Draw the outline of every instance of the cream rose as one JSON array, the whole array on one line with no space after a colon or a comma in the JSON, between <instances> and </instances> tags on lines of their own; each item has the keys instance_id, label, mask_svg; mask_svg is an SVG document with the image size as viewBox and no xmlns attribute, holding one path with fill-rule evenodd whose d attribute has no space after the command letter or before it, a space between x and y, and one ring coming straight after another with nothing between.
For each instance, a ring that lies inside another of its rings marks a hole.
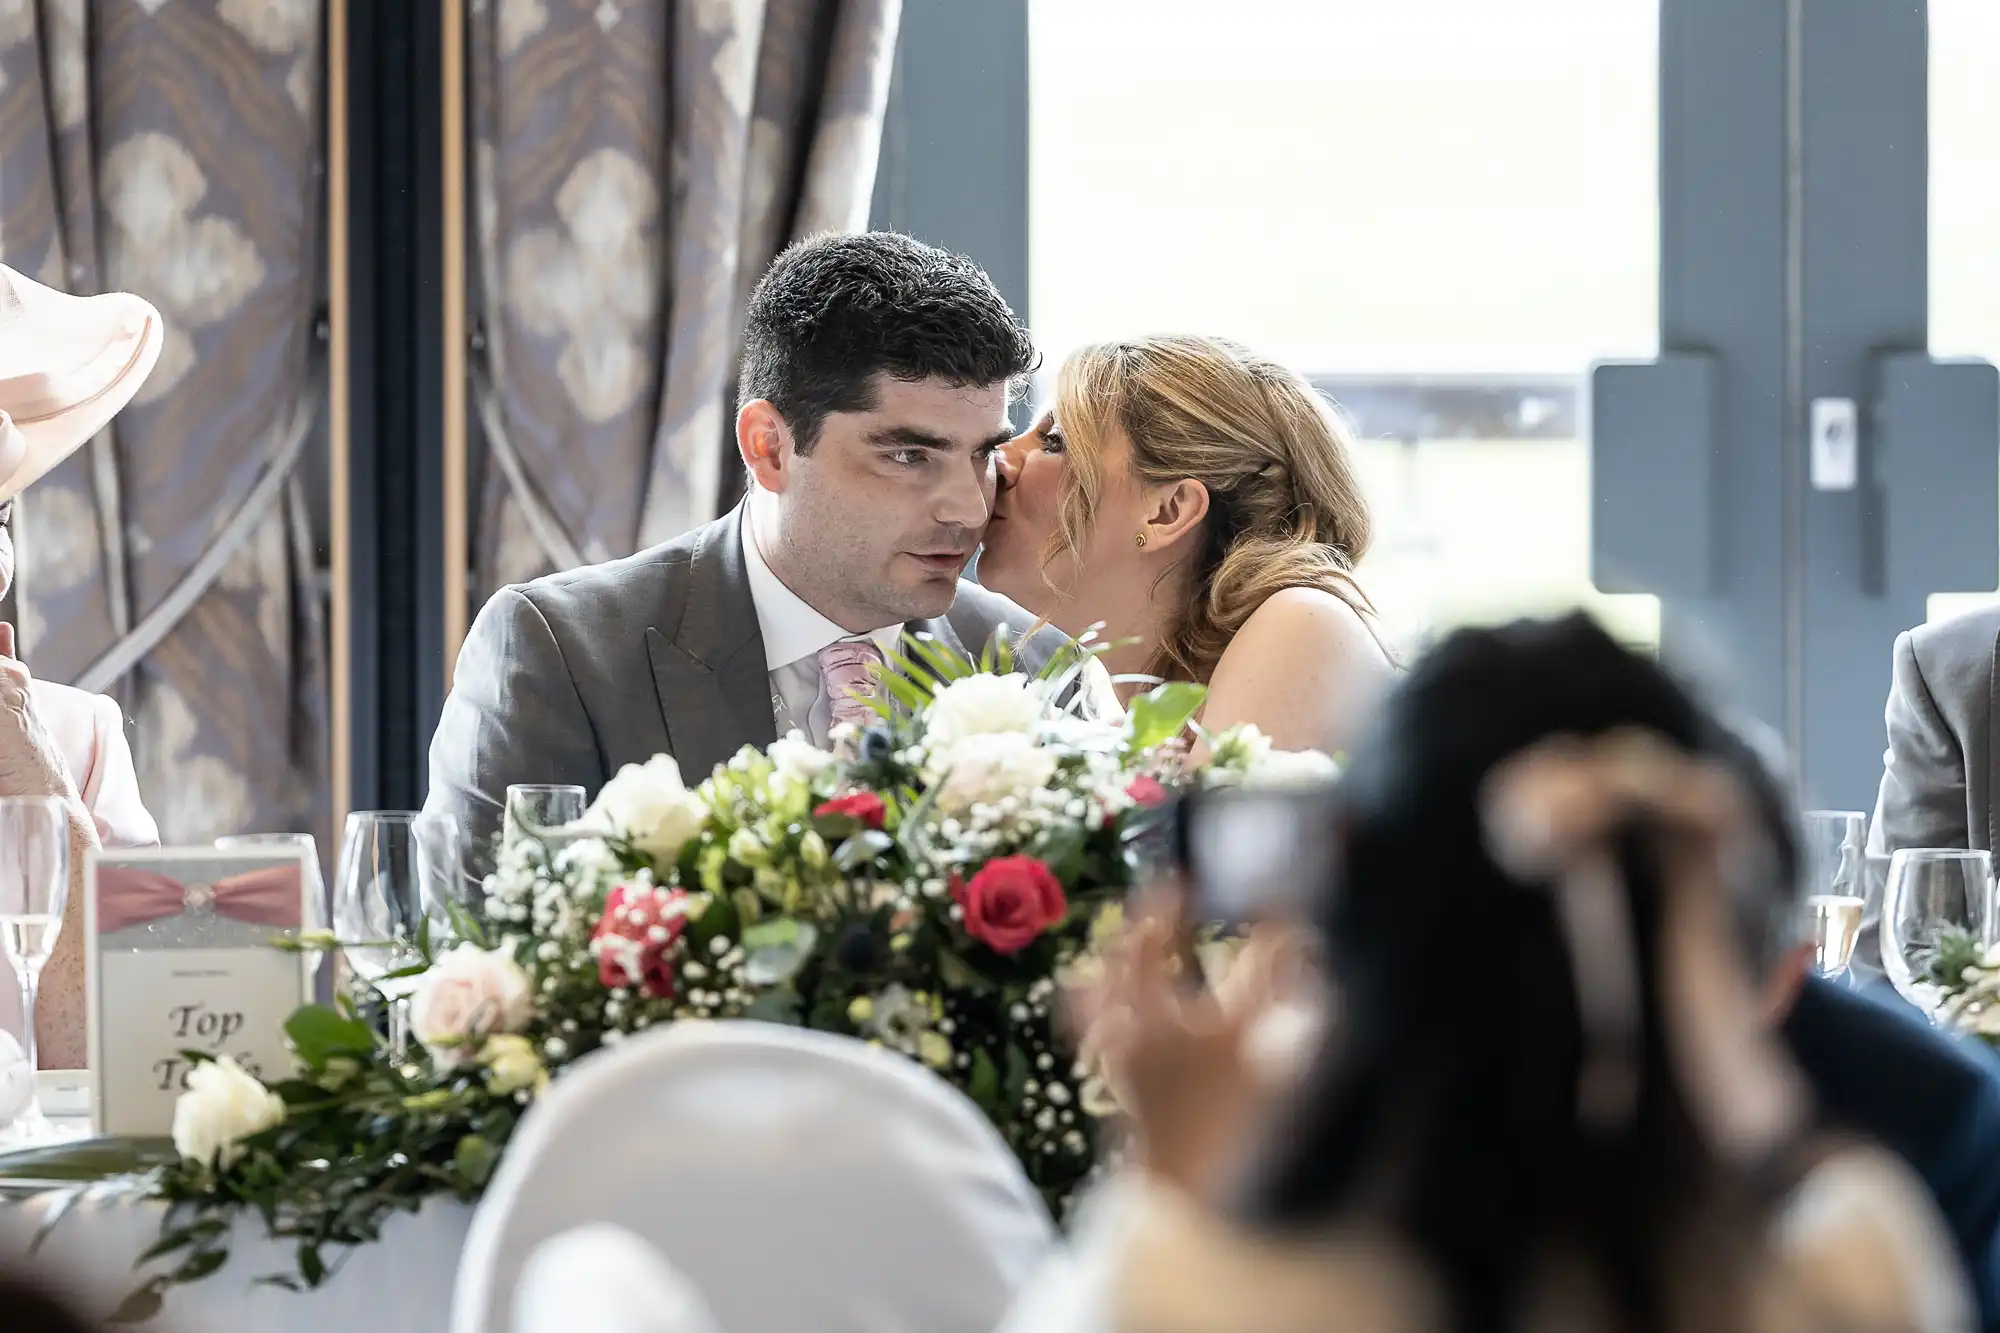
<instances>
[{"instance_id":1,"label":"cream rose","mask_svg":"<svg viewBox=\"0 0 2000 1333\"><path fill-rule=\"evenodd\" d=\"M834 762L833 753L814 746L799 732L795 730L773 744L766 753L779 776L789 781L803 785L809 784Z\"/></svg>"},{"instance_id":2,"label":"cream rose","mask_svg":"<svg viewBox=\"0 0 2000 1333\"><path fill-rule=\"evenodd\" d=\"M1057 758L1024 733L970 734L935 756L932 766L944 778L938 792L938 807L949 814L960 814L979 804L990 804L1046 786L1056 773Z\"/></svg>"},{"instance_id":3,"label":"cream rose","mask_svg":"<svg viewBox=\"0 0 2000 1333\"><path fill-rule=\"evenodd\" d=\"M532 1019L532 984L523 969L504 953L462 944L448 953L419 978L410 1006L411 1032L429 1048L435 1061L444 1065L461 1065L474 1057L482 1041L493 1034L519 1032Z\"/></svg>"},{"instance_id":4,"label":"cream rose","mask_svg":"<svg viewBox=\"0 0 2000 1333\"><path fill-rule=\"evenodd\" d=\"M675 759L658 754L644 765L626 765L604 786L582 822L591 829L627 839L637 851L658 861L671 861L707 821L707 808L698 795L685 786Z\"/></svg>"},{"instance_id":5,"label":"cream rose","mask_svg":"<svg viewBox=\"0 0 2000 1333\"><path fill-rule=\"evenodd\" d=\"M951 747L967 736L1003 733L1030 733L1040 725L1047 712L1043 701L1031 687L1026 677L1017 673L1005 675L975 675L952 682L935 694L925 713L926 744L933 752Z\"/></svg>"},{"instance_id":6,"label":"cream rose","mask_svg":"<svg viewBox=\"0 0 2000 1333\"><path fill-rule=\"evenodd\" d=\"M188 1161L224 1170L242 1156L241 1141L284 1122L286 1113L284 1101L227 1056L197 1065L188 1075L186 1089L176 1101L171 1133L176 1151Z\"/></svg>"}]
</instances>

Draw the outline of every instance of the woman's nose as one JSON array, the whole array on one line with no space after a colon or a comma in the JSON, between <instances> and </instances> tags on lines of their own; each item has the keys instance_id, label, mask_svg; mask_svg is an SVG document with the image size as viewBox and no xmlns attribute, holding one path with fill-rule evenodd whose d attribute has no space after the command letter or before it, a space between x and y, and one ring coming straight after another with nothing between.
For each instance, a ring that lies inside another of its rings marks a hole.
<instances>
[{"instance_id":1,"label":"woman's nose","mask_svg":"<svg viewBox=\"0 0 2000 1333\"><path fill-rule=\"evenodd\" d=\"M1031 435L1023 434L1003 445L997 455L998 489L1003 493L1017 484L1023 464L1030 448Z\"/></svg>"}]
</instances>

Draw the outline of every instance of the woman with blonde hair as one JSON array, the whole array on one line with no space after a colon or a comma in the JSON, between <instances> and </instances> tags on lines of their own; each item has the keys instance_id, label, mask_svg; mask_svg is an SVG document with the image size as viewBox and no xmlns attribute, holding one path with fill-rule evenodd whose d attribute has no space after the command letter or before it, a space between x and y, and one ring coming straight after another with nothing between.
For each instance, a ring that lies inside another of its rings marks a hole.
<instances>
[{"instance_id":1,"label":"woman with blonde hair","mask_svg":"<svg viewBox=\"0 0 2000 1333\"><path fill-rule=\"evenodd\" d=\"M1201 720L1210 731L1252 722L1284 748L1342 751L1393 672L1354 572L1371 539L1370 517L1354 474L1345 430L1327 403L1297 374L1226 339L1161 336L1085 346L1062 365L1054 408L1002 451L999 495L976 570L980 581L1074 636L1095 625L1117 646L1105 659L1125 700L1149 677L1200 682L1211 690Z\"/></svg>"}]
</instances>

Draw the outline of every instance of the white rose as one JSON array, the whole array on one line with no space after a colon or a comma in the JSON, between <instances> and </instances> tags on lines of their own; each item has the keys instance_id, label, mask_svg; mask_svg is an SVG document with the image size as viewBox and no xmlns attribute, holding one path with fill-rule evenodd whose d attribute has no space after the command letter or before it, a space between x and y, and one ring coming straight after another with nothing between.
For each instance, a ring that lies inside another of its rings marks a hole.
<instances>
[{"instance_id":1,"label":"white rose","mask_svg":"<svg viewBox=\"0 0 2000 1333\"><path fill-rule=\"evenodd\" d=\"M506 954L462 944L445 955L418 979L410 1007L411 1030L441 1065L457 1065L473 1058L480 1041L492 1034L521 1032L532 1018L532 984L523 969Z\"/></svg>"},{"instance_id":2,"label":"white rose","mask_svg":"<svg viewBox=\"0 0 2000 1333\"><path fill-rule=\"evenodd\" d=\"M1048 712L1025 676L1016 673L1005 675L979 674L953 681L935 694L925 713L926 743L933 750L948 748L967 736L1002 733L1027 733L1037 728Z\"/></svg>"},{"instance_id":3,"label":"white rose","mask_svg":"<svg viewBox=\"0 0 2000 1333\"><path fill-rule=\"evenodd\" d=\"M242 1156L241 1141L283 1122L286 1113L283 1101L228 1056L196 1066L188 1076L186 1089L176 1101L171 1138L182 1159L224 1170Z\"/></svg>"},{"instance_id":4,"label":"white rose","mask_svg":"<svg viewBox=\"0 0 2000 1333\"><path fill-rule=\"evenodd\" d=\"M642 766L626 764L604 787L582 821L592 829L625 837L637 851L658 861L671 861L707 821L707 809L700 797L685 786L675 759L659 754Z\"/></svg>"},{"instance_id":5,"label":"white rose","mask_svg":"<svg viewBox=\"0 0 2000 1333\"><path fill-rule=\"evenodd\" d=\"M1337 764L1329 756L1317 751L1286 751L1272 749L1265 752L1250 763L1244 778L1245 786L1266 788L1316 785L1333 780L1340 773Z\"/></svg>"},{"instance_id":6,"label":"white rose","mask_svg":"<svg viewBox=\"0 0 2000 1333\"><path fill-rule=\"evenodd\" d=\"M767 756L780 776L802 785L809 784L835 761L832 754L813 745L798 731L794 731L773 744L767 752Z\"/></svg>"},{"instance_id":7,"label":"white rose","mask_svg":"<svg viewBox=\"0 0 2000 1333\"><path fill-rule=\"evenodd\" d=\"M938 808L950 814L962 814L978 804L990 804L1046 786L1057 771L1057 758L1024 733L968 734L934 759L934 769L943 779L938 794Z\"/></svg>"}]
</instances>

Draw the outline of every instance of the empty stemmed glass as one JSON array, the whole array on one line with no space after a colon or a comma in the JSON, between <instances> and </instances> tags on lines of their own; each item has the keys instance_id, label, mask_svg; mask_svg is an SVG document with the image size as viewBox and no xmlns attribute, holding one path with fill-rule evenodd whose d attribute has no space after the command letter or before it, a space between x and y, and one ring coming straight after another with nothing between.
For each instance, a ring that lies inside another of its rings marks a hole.
<instances>
[{"instance_id":1,"label":"empty stemmed glass","mask_svg":"<svg viewBox=\"0 0 2000 1333\"><path fill-rule=\"evenodd\" d=\"M22 1045L31 1079L37 1069L36 1004L41 971L53 953L61 932L69 889L67 813L62 799L51 797L0 797L0 953L12 968L21 992L23 1020ZM19 1144L44 1141L59 1135L41 1111L38 1094L0 1137L0 1142Z\"/></svg>"},{"instance_id":2,"label":"empty stemmed glass","mask_svg":"<svg viewBox=\"0 0 2000 1333\"><path fill-rule=\"evenodd\" d=\"M344 954L357 976L390 1003L391 1047L400 1052L406 1044L406 1002L416 983L407 972L424 962L419 937L449 924L448 903L462 902L462 850L457 826L444 815L404 811L353 812L348 818L334 892L335 930L346 943Z\"/></svg>"},{"instance_id":3,"label":"empty stemmed glass","mask_svg":"<svg viewBox=\"0 0 2000 1333\"><path fill-rule=\"evenodd\" d=\"M1943 935L1959 932L1990 944L1993 938L1992 902L1993 874L1989 853L1959 849L1905 849L1895 852L1890 863L1881 920L1881 951L1885 972L1900 994L1927 1014L1934 1014L1942 999L1933 973Z\"/></svg>"}]
</instances>

